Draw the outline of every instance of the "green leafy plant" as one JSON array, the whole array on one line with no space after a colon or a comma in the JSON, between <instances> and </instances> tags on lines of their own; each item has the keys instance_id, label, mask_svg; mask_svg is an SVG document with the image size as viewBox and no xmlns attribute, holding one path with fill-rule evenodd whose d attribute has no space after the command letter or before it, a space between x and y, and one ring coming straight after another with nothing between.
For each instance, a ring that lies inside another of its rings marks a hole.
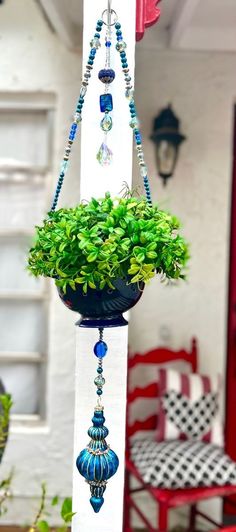
<instances>
[{"instance_id":1,"label":"green leafy plant","mask_svg":"<svg viewBox=\"0 0 236 532\"><path fill-rule=\"evenodd\" d=\"M7 506L6 505L6 501L12 497L11 489L11 485L14 471L13 472L13 468L8 476L8 477L0 481L0 517L2 517L8 510Z\"/></svg>"},{"instance_id":2,"label":"green leafy plant","mask_svg":"<svg viewBox=\"0 0 236 532\"><path fill-rule=\"evenodd\" d=\"M41 489L41 497L39 503L39 507L36 514L34 521L30 527L28 532L48 532L52 531L59 532L67 532L71 523L72 518L75 514L72 510L72 499L73 498L69 497L63 500L60 511L60 515L62 520L62 525L55 529L50 526L46 518L49 514L46 500L47 495L47 491L46 484L42 482ZM55 506L59 505L59 497L55 495L52 499L50 503L51 506Z\"/></svg>"},{"instance_id":3,"label":"green leafy plant","mask_svg":"<svg viewBox=\"0 0 236 532\"><path fill-rule=\"evenodd\" d=\"M189 257L188 247L183 237L178 233L179 225L177 218L160 209L157 205L150 206L143 197L137 198L130 195L120 198L112 198L108 192L104 198L98 200L93 198L89 203L82 203L74 208L62 209L50 213L42 226L37 228L36 242L29 255L29 270L36 276L42 275L56 279L56 284L65 291L68 285L74 290L77 284L83 285L83 290L85 294L89 287L93 289L114 288L112 281L119 277L128 277L130 283L146 283L157 273L163 274L166 278L173 279L184 278L186 264Z\"/></svg>"},{"instance_id":4,"label":"green leafy plant","mask_svg":"<svg viewBox=\"0 0 236 532\"><path fill-rule=\"evenodd\" d=\"M0 395L0 460L2 458L7 441L9 429L10 413L13 403L11 395L4 393ZM6 479L0 480L0 517L7 512L7 508L6 501L12 497L11 490L11 486L13 475L13 468Z\"/></svg>"},{"instance_id":5,"label":"green leafy plant","mask_svg":"<svg viewBox=\"0 0 236 532\"><path fill-rule=\"evenodd\" d=\"M10 394L4 394L0 395L0 457L2 456L6 443L8 435L8 431L10 415L10 411L13 404L13 402Z\"/></svg>"}]
</instances>

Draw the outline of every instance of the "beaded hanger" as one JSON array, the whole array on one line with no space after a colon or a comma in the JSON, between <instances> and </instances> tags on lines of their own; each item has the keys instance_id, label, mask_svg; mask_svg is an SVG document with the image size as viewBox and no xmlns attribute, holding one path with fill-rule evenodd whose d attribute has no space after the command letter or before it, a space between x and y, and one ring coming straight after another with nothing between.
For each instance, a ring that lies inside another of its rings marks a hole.
<instances>
[{"instance_id":1,"label":"beaded hanger","mask_svg":"<svg viewBox=\"0 0 236 532\"><path fill-rule=\"evenodd\" d=\"M79 96L73 120L65 149L55 193L50 211L55 211L65 176L68 169L69 159L74 141L81 122L84 103L96 56L101 47L101 34L104 27L106 28L105 37L105 66L98 73L98 78L104 85L104 91L100 96L100 110L104 115L100 123L101 128L104 134L104 138L97 154L97 160L103 167L111 164L113 154L107 143L108 134L113 126L112 112L113 108L113 99L109 88L115 79L115 72L111 67L112 38L114 29L116 34L116 43L115 47L120 56L122 70L124 74L125 86L125 96L129 104L131 118L129 124L133 130L140 172L143 182L147 201L150 206L152 205L150 188L144 156L141 133L134 100L134 92L126 52L127 45L123 38L121 24L116 13L111 7L111 0L108 0L107 9L103 11L102 16L97 22L95 32L90 42L90 50L83 78ZM105 379L103 375L103 359L107 353L108 347L103 338L104 328L99 326L99 338L94 347L94 353L98 360L97 375L93 381L96 387L97 401L92 419L93 425L88 431L90 441L87 447L80 452L76 464L80 473L85 479L89 485L91 494L90 502L95 512L99 512L104 502L103 496L105 491L108 479L116 473L119 463L118 457L106 442L106 438L109 433L108 429L104 426L104 408L101 403Z\"/></svg>"}]
</instances>

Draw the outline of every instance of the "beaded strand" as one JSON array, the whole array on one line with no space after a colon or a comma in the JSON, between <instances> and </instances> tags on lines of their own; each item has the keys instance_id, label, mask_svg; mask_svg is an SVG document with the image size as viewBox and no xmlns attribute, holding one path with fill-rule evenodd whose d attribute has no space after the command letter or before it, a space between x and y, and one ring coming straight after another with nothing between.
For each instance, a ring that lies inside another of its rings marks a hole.
<instances>
[{"instance_id":1,"label":"beaded strand","mask_svg":"<svg viewBox=\"0 0 236 532\"><path fill-rule=\"evenodd\" d=\"M103 338L103 334L104 330L101 326L101 328L99 328L99 339L97 343L95 344L94 349L94 353L95 355L98 359L97 376L94 380L94 383L97 388L96 394L97 392L98 400L97 404L100 408L101 406L101 397L103 393L103 387L105 383L105 379L103 375L103 359L106 355L108 349L107 345L104 341Z\"/></svg>"},{"instance_id":2,"label":"beaded strand","mask_svg":"<svg viewBox=\"0 0 236 532\"><path fill-rule=\"evenodd\" d=\"M131 83L132 81L129 73L129 69L127 59L126 50L127 46L123 38L121 27L121 25L118 21L115 25L117 41L116 48L120 55L121 62L125 80L126 86L125 96L129 101L129 106L131 118L129 125L133 130L136 144L137 154L140 170L140 174L143 180L146 197L149 204L152 205L151 193L148 175L147 167L145 162L142 141L142 137L140 129L139 121L137 115L134 99L134 92L133 87Z\"/></svg>"},{"instance_id":3,"label":"beaded strand","mask_svg":"<svg viewBox=\"0 0 236 532\"><path fill-rule=\"evenodd\" d=\"M64 156L61 165L60 172L51 208L51 211L55 211L58 202L59 196L68 167L69 162L69 158L74 140L78 131L78 126L82 119L82 112L84 103L84 99L86 94L89 81L93 67L95 57L98 49L101 47L100 36L103 24L103 20L97 20L96 31L90 43L90 47L91 47L86 67L84 74L79 96L73 121L70 130L66 147L65 148Z\"/></svg>"}]
</instances>

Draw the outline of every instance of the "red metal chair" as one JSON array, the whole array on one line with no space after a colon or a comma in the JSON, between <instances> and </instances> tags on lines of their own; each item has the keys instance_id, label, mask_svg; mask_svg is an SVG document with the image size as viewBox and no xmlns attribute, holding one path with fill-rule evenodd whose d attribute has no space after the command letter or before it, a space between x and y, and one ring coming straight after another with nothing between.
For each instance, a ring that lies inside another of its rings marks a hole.
<instances>
[{"instance_id":1,"label":"red metal chair","mask_svg":"<svg viewBox=\"0 0 236 532\"><path fill-rule=\"evenodd\" d=\"M168 532L168 518L169 510L175 508L185 505L190 505L189 532L194 532L196 523L196 517L201 516L214 526L226 531L229 529L222 524L215 523L215 520L199 511L197 507L198 502L215 497L226 497L236 493L236 486L231 486L183 489L175 490L163 489L155 488L145 483L136 467L132 462L130 458L130 438L139 431L154 431L158 423L158 415L152 415L143 421L137 420L131 425L129 422L131 405L138 399L158 398L158 382L149 383L145 388L136 387L133 391L129 391L129 381L130 371L138 365L144 365L148 364L156 365L179 361L184 361L190 364L192 372L196 372L198 363L197 358L197 342L193 338L190 352L182 350L176 352L165 348L158 348L148 352L144 355L140 354L135 354L128 362L128 386L127 409L127 429L126 433L127 437L126 452L126 469L124 503L124 532L132 532L131 521L131 508L135 511L150 532ZM156 501L158 508L158 521L157 528L152 527L148 518L143 513L137 505L132 496L134 493L145 491ZM140 486L137 488L131 488L130 481L131 476L135 477L139 482ZM232 530L236 531L236 526Z\"/></svg>"}]
</instances>

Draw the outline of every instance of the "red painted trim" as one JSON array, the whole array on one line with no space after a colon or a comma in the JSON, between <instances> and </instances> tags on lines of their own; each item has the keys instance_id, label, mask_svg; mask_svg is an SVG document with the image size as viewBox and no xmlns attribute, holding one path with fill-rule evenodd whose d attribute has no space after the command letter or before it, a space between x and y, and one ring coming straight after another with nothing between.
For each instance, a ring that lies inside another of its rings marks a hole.
<instances>
[{"instance_id":1,"label":"red painted trim","mask_svg":"<svg viewBox=\"0 0 236 532\"><path fill-rule=\"evenodd\" d=\"M158 416L157 415L153 415L143 421L139 420L136 420L133 425L131 425L127 427L127 435L129 438L133 436L136 432L143 431L154 431L157 427L158 420Z\"/></svg>"},{"instance_id":2,"label":"red painted trim","mask_svg":"<svg viewBox=\"0 0 236 532\"><path fill-rule=\"evenodd\" d=\"M136 399L141 398L154 398L158 397L159 393L158 383L154 382L143 388L139 387L134 388L129 394L128 392L128 403L133 403Z\"/></svg>"},{"instance_id":3,"label":"red painted trim","mask_svg":"<svg viewBox=\"0 0 236 532\"><path fill-rule=\"evenodd\" d=\"M141 354L137 353L133 357L129 358L128 365L129 370L137 365L142 364L160 364L177 361L184 361L190 364L193 372L196 372L197 368L197 342L194 337L192 340L191 350L189 352L185 350L175 351L165 348L158 348L150 351L145 354Z\"/></svg>"},{"instance_id":4,"label":"red painted trim","mask_svg":"<svg viewBox=\"0 0 236 532\"><path fill-rule=\"evenodd\" d=\"M236 435L234 429L236 425L236 105L234 109L233 156L232 181L231 212L231 224L230 247L229 269L228 302L228 320L227 343L227 355L226 398L226 423L225 434L226 450L232 459L236 461ZM236 511L230 505L225 505L224 512L236 516Z\"/></svg>"},{"instance_id":5,"label":"red painted trim","mask_svg":"<svg viewBox=\"0 0 236 532\"><path fill-rule=\"evenodd\" d=\"M160 10L156 7L160 0L136 0L136 40L139 41L144 37L145 29L155 24L158 20L160 16Z\"/></svg>"}]
</instances>

